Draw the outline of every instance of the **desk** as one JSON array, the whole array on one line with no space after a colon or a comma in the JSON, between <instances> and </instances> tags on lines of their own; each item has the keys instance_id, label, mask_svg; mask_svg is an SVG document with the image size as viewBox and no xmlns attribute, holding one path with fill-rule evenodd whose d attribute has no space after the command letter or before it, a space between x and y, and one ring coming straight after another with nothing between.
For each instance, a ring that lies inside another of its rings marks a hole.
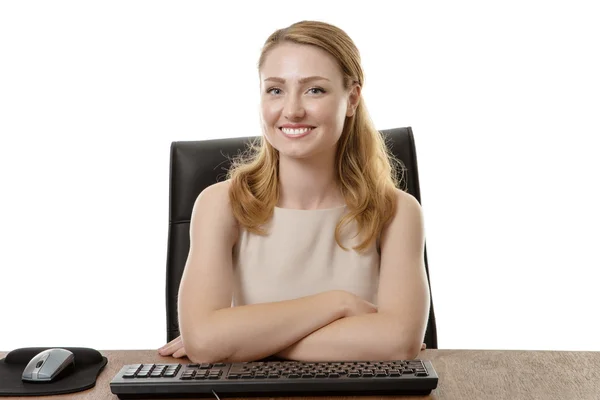
<instances>
[{"instance_id":1,"label":"desk","mask_svg":"<svg viewBox=\"0 0 600 400\"><path fill-rule=\"evenodd\" d=\"M415 400L426 399L438 400L447 399L473 400L486 399L508 399L512 400L527 399L553 400L600 399L600 352L524 351L478 350L426 350L421 352L419 358L431 360L439 376L438 387L428 396L413 396L408 398ZM109 383L123 365L138 363L185 363L190 360L159 356L156 350L99 351L108 358L108 363L99 376L94 388L82 392L58 396L62 399L116 400L117 396L111 393ZM15 399L53 399L56 395L45 397L11 397ZM375 396L364 396L356 399L380 399ZM0 359L4 358L7 352L0 352ZM301 400L307 398L297 397L293 400ZM394 396L384 397L391 400ZM0 400L12 398L0 397ZM326 397L317 397L321 400Z\"/></svg>"}]
</instances>

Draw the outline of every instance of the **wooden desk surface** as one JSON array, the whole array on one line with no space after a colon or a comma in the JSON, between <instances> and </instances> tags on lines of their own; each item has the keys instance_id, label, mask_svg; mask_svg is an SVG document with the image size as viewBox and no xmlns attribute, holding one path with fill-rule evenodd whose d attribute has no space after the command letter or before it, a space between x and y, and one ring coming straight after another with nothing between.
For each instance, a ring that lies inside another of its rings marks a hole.
<instances>
[{"instance_id":1,"label":"wooden desk surface","mask_svg":"<svg viewBox=\"0 0 600 400\"><path fill-rule=\"evenodd\" d=\"M600 352L525 351L481 350L426 350L421 352L419 358L425 360L431 360L439 378L438 387L428 396L416 396L406 397L414 400L425 399L458 399L463 400L478 399L508 399L512 400L527 399L553 400L600 399ZM108 363L99 376L94 388L78 393L49 397L28 397L28 399L46 399L50 398L99 400L106 399L117 400L117 396L111 393L109 383L123 365L138 363L188 363L187 358L181 359L159 356L156 350L99 351L108 358ZM353 397L355 399L375 399L381 397L371 396ZM4 358L7 352L0 352L0 359ZM393 400L394 396L386 396L385 399ZM308 397L287 398L301 400ZM335 399L347 399L351 397L338 397ZM24 397L12 397L14 399L24 399ZM321 400L325 397L313 397ZM7 400L11 397L0 397Z\"/></svg>"}]
</instances>

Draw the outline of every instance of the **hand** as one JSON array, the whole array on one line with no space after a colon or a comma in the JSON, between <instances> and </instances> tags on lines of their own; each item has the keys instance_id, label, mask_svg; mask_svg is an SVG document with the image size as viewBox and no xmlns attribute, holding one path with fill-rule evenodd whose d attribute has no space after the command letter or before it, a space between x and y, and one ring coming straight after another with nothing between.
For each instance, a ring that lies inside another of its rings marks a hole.
<instances>
[{"instance_id":1,"label":"hand","mask_svg":"<svg viewBox=\"0 0 600 400\"><path fill-rule=\"evenodd\" d=\"M344 296L343 301L345 313L345 317L356 316L371 313L376 313L378 310L377 306L350 292L342 291Z\"/></svg>"},{"instance_id":2,"label":"hand","mask_svg":"<svg viewBox=\"0 0 600 400\"><path fill-rule=\"evenodd\" d=\"M161 356L171 356L177 358L185 357L187 355L180 335L178 337L174 339L159 349L157 350Z\"/></svg>"}]
</instances>

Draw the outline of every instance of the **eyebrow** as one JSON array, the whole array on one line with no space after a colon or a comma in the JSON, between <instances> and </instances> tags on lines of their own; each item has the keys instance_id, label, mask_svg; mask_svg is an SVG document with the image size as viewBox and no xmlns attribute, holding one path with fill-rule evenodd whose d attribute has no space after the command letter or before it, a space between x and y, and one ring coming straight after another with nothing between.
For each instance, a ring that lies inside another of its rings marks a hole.
<instances>
[{"instance_id":1,"label":"eyebrow","mask_svg":"<svg viewBox=\"0 0 600 400\"><path fill-rule=\"evenodd\" d=\"M298 83L302 84L311 81L320 80L324 80L329 81L329 79L319 76L310 76L308 77L302 78L298 80ZM269 77L264 80L265 82L268 81L273 81L281 83L285 83L285 80L281 78L277 77Z\"/></svg>"}]
</instances>

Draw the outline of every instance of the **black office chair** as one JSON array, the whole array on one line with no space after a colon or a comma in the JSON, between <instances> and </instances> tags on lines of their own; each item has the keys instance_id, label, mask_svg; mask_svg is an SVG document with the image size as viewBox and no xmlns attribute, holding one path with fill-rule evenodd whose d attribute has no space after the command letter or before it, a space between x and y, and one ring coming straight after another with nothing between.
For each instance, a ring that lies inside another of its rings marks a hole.
<instances>
[{"instance_id":1,"label":"black office chair","mask_svg":"<svg viewBox=\"0 0 600 400\"><path fill-rule=\"evenodd\" d=\"M246 145L253 137L243 137L200 141L181 141L171 143L170 170L170 192L166 287L167 343L180 335L178 322L177 299L180 282L188 254L190 244L189 239L190 222L193 205L200 192L216 182L225 180L230 163L229 159L246 149ZM420 193L415 145L411 127L406 127L381 131L395 157L402 161L405 167L403 183L408 191L420 202ZM429 349L437 349L437 332L432 297L428 323L424 340ZM424 256L428 279L429 275L426 251L426 247Z\"/></svg>"}]
</instances>

